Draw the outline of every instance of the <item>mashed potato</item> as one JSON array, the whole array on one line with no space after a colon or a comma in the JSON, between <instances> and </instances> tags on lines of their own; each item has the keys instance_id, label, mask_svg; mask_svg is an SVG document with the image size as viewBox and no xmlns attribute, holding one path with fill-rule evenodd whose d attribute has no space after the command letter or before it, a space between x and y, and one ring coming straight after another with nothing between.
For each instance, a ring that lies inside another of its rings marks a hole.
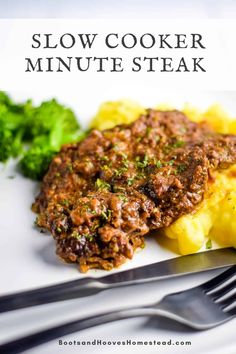
<instances>
[{"instance_id":1,"label":"mashed potato","mask_svg":"<svg viewBox=\"0 0 236 354\"><path fill-rule=\"evenodd\" d=\"M177 240L180 254L188 254L197 252L207 243L209 249L211 244L207 240L215 240L219 244L223 246L231 246L236 247L236 164L230 168L221 172L217 171L214 172L215 181L211 183L203 201L198 206L194 213L182 216L170 226L164 230L165 235L171 239ZM139 115L146 110L137 103L127 100L112 102L106 102L102 104L98 112L92 121L90 126L101 130L113 127L118 124L129 123L137 119ZM220 105L214 105L210 107L204 112L186 103L181 110L192 120L198 122L205 120L216 132L228 134L236 134L236 119L231 117L224 111ZM163 104L157 106L157 109L163 110L174 109L168 105Z\"/></svg>"},{"instance_id":2,"label":"mashed potato","mask_svg":"<svg viewBox=\"0 0 236 354\"><path fill-rule=\"evenodd\" d=\"M90 124L90 128L95 128L100 130L109 129L119 124L126 124L130 123L136 119L141 114L145 112L145 109L137 103L133 101L129 100L121 100L119 101L112 101L103 103L99 108L98 112L92 120Z\"/></svg>"},{"instance_id":3,"label":"mashed potato","mask_svg":"<svg viewBox=\"0 0 236 354\"><path fill-rule=\"evenodd\" d=\"M220 244L226 246L232 246L236 247L236 164L232 167L222 172L215 172L215 181L210 186L205 195L204 199L193 214L186 215L181 217L165 230L165 235L176 240L177 238L180 254L187 254L197 252L205 244L207 239L214 239Z\"/></svg>"}]
</instances>

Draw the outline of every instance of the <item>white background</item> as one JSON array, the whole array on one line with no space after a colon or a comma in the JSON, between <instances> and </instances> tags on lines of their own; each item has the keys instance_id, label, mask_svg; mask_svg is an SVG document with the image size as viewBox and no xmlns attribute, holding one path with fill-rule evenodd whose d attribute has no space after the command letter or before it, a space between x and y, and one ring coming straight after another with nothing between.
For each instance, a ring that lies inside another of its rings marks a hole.
<instances>
[{"instance_id":1,"label":"white background","mask_svg":"<svg viewBox=\"0 0 236 354\"><path fill-rule=\"evenodd\" d=\"M236 37L236 24L232 21L203 20L199 21L149 21L87 20L0 20L0 67L1 89L9 90L13 88L19 90L30 86L33 91L43 84L46 92L65 91L68 86L79 96L88 97L90 93L102 90L112 91L114 87L118 87L125 94L132 91L132 88L137 86L144 87L170 89L189 89L200 90L204 89L219 90L236 90L236 84ZM188 37L192 33L202 33L205 49L160 49L156 46L150 49L144 49L139 45L132 49L125 49L121 45L115 49L109 49L105 46L104 39L107 33L118 33L119 37L129 32L139 36L144 33L163 34L186 33ZM97 67L93 66L91 71L79 72L75 67L69 72L29 72L25 72L26 68L25 58L52 57L57 56L64 58L68 56L77 57L75 56L123 57L125 68L124 72L97 72ZM183 73L173 72L146 72L145 68L137 73L130 70L129 64L134 56L165 57L173 57L173 62L178 62L178 58L185 56L187 62L193 57L205 57L204 64L207 71L198 73L188 72ZM76 37L76 33L99 33L94 42L94 46L90 49L83 49L78 42L72 49L64 49L59 46L55 49L32 49L32 37L33 33L52 33L57 44L58 38L65 33L71 33Z\"/></svg>"},{"instance_id":2,"label":"white background","mask_svg":"<svg viewBox=\"0 0 236 354\"><path fill-rule=\"evenodd\" d=\"M159 19L163 18L180 19L194 18L201 19L212 18L223 19L236 18L236 4L235 0L119 0L54 0L6 0L0 0L0 17L5 18L85 18L150 18Z\"/></svg>"},{"instance_id":3,"label":"white background","mask_svg":"<svg viewBox=\"0 0 236 354\"><path fill-rule=\"evenodd\" d=\"M236 90L236 42L235 38L236 28L235 22L222 20L183 21L161 20L157 22L153 21L123 20L96 20L0 20L0 67L1 89L10 90L19 90L29 86L33 91L43 86L46 93L64 91L66 87L70 87L70 91L74 91L78 96L89 97L90 92L105 90L111 92L114 87L118 87L125 95L137 86L143 87L171 89L169 88L200 90L204 89L217 90ZM190 33L202 33L205 49L159 49L157 45L151 49L144 49L139 45L132 49L126 49L120 46L115 49L109 49L105 46L104 39L107 33L117 33L121 36L129 32L139 36L144 33L163 34L186 33L189 37ZM85 72L80 72L75 69L70 72L66 71L62 73L56 72L25 72L26 68L25 58L56 57L76 56L123 57L126 71L122 72L98 72L96 67L92 65L92 70ZM143 70L137 73L128 70L131 59L136 56L163 57L173 57L174 62L184 55L187 62L192 57L205 57L204 61L207 72L194 73L190 72L181 73L175 72L164 73L158 71L154 73ZM92 48L84 50L79 43L69 50L59 47L55 49L32 49L32 37L33 33L52 33L57 44L58 38L65 33L71 33L76 37L76 33L99 33Z\"/></svg>"}]
</instances>

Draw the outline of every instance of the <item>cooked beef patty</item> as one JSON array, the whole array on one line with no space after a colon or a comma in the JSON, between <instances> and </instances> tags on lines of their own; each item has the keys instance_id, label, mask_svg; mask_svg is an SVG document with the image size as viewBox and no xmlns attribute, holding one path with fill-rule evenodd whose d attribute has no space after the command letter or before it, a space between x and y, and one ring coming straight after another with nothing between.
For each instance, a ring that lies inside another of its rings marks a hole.
<instances>
[{"instance_id":1,"label":"cooked beef patty","mask_svg":"<svg viewBox=\"0 0 236 354\"><path fill-rule=\"evenodd\" d=\"M110 269L121 264L128 258L132 259L135 248L144 247L144 236L151 230L166 227L182 215L192 212L202 200L207 186L211 179L211 171L227 167L236 162L236 136L216 134L204 123L199 124L192 122L180 111L162 111L147 110L147 113L131 124L117 126L112 129L101 131L93 130L85 140L77 144L65 145L51 163L48 173L45 175L40 192L33 206L33 210L39 214L37 221L38 226L49 230L56 241L58 255L65 261L79 263L81 271L85 272L90 268Z\"/></svg>"}]
</instances>

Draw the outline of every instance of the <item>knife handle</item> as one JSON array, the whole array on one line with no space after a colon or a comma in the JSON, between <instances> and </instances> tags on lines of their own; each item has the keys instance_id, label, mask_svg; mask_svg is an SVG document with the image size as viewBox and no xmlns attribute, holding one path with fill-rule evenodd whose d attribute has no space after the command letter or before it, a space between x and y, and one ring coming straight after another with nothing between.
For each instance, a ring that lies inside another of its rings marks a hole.
<instances>
[{"instance_id":1,"label":"knife handle","mask_svg":"<svg viewBox=\"0 0 236 354\"><path fill-rule=\"evenodd\" d=\"M109 288L109 285L103 283L96 279L92 278L85 278L77 280L68 282L60 284L27 291L6 295L0 297L0 313L40 305L60 301L78 298L92 295Z\"/></svg>"}]
</instances>

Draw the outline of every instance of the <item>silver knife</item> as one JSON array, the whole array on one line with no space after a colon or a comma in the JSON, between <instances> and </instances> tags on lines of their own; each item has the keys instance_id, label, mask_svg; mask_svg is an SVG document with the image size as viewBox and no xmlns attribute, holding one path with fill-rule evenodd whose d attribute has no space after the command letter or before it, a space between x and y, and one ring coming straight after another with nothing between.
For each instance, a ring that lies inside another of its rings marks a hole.
<instances>
[{"instance_id":1,"label":"silver knife","mask_svg":"<svg viewBox=\"0 0 236 354\"><path fill-rule=\"evenodd\" d=\"M223 248L179 257L120 272L97 278L87 277L80 279L55 285L27 291L3 296L0 297L0 312L5 312L18 309L60 301L83 297L95 294L107 289L140 284L151 282L173 277L226 267L236 264L236 250L233 248Z\"/></svg>"}]
</instances>

